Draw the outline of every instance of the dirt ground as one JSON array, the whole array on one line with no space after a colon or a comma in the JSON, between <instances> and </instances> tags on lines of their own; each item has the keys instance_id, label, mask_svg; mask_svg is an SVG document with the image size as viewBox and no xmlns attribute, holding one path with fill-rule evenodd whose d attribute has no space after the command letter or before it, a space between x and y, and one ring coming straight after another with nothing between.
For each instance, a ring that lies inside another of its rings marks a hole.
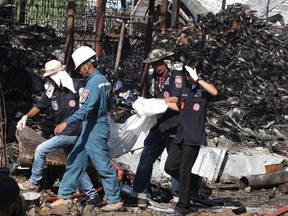
<instances>
[{"instance_id":1,"label":"dirt ground","mask_svg":"<svg viewBox=\"0 0 288 216\"><path fill-rule=\"evenodd\" d=\"M226 190L220 189L210 189L211 193L207 199L201 199L191 205L191 213L187 214L190 216L194 216L198 215L203 216L228 216L232 215L255 216L266 216L283 207L288 205L288 195L280 193L277 188L271 188L269 189L252 190L248 189L243 190L233 189ZM28 209L28 216L49 215L71 215L78 216L82 215L86 216L101 215L105 215L125 216L129 215L134 216L138 215L149 216L159 215L161 216L168 215L175 208L175 203L171 201L169 202L160 204L160 208L153 203L149 204L148 208L124 207L122 211L109 213L103 212L99 208L95 208L91 206L80 206L78 203L68 208L63 206L59 209L51 211L48 203L40 212L40 208L34 206ZM288 215L288 211L286 214L280 214L283 215Z\"/></svg>"},{"instance_id":2,"label":"dirt ground","mask_svg":"<svg viewBox=\"0 0 288 216\"><path fill-rule=\"evenodd\" d=\"M237 190L213 190L211 195L209 199L214 202L224 203L224 206L207 207L199 205L195 208L190 208L195 211L188 214L190 216L230 216L234 215L253 216L266 216L283 207L288 205L288 195L277 192L277 189L273 189L259 190L253 190L250 192L241 191ZM133 208L129 207L122 212L112 213L105 213L98 210L96 215L115 215L119 216L134 215L152 216L156 215L160 216L165 215L169 215L168 213L152 210L150 206L146 209ZM169 203L171 209L176 205L174 203ZM280 214L283 215L288 215L288 211L286 214ZM239 206L238 208L234 206Z\"/></svg>"},{"instance_id":3,"label":"dirt ground","mask_svg":"<svg viewBox=\"0 0 288 216\"><path fill-rule=\"evenodd\" d=\"M265 189L257 189L246 188L243 190L239 190L237 186L233 187L221 186L226 189L220 189L215 185L211 185L206 188L206 192L204 198L203 197L191 205L191 212L188 216L194 216L198 215L203 216L228 216L232 215L255 216L266 216L275 211L288 205L288 194L284 194L280 193L277 187ZM47 205L42 205L41 208L33 206L28 209L28 216L49 215L64 215L83 216L106 215L125 216L129 215L134 216L138 215L149 216L165 216L172 212L176 204L170 200L171 198L171 191L166 189L160 189L156 185L153 192L156 196L153 196L155 200L153 203L149 203L148 208L126 207L124 206L123 210L119 212L107 213L103 212L98 208L92 208L92 206L83 206L76 204L69 208L67 207L52 211L48 202ZM61 176L63 169L58 170L54 167L46 170L46 178L44 182L54 181L57 175ZM23 170L13 174L17 182L25 181L30 175L29 171ZM47 197L47 190L41 190L42 197ZM43 209L48 211L42 211ZM288 216L288 212L285 214ZM54 193L55 196L56 191Z\"/></svg>"}]
</instances>

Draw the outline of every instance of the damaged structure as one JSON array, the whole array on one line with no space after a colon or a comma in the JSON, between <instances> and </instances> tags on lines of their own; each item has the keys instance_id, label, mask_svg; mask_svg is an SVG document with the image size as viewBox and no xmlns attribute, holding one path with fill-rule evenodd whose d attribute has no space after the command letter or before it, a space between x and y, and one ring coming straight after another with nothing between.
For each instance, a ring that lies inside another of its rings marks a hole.
<instances>
[{"instance_id":1,"label":"damaged structure","mask_svg":"<svg viewBox=\"0 0 288 216\"><path fill-rule=\"evenodd\" d=\"M27 123L26 134L15 134L16 123L33 105L43 90L42 69L46 61L55 58L66 64L68 73L75 76L70 56L75 47L85 44L92 46L100 59L99 67L115 86L118 79L124 84L120 92L114 90L115 106L110 118L122 123L133 115L131 104L140 96L151 97L148 87L149 67L141 62L150 50L156 48L165 48L175 53L174 63L183 63L187 57L201 60L204 64L205 77L220 90L218 99L212 102L208 110L206 127L209 144L199 159L198 167L194 167L195 172L210 168L210 188L254 189L279 187L285 197L288 192L287 162L288 126L288 42L287 38L288 30L285 24L285 13L275 13L275 7L284 8L285 1L268 1L255 8L254 1L250 5L237 3L230 4L226 1L217 1L217 13L207 6L213 6L210 1L157 1L151 0L125 1L125 6L119 1L55 1L41 0L36 5L36 1L16 1L13 5L6 1L0 4L0 58L1 88L0 103L1 167L8 168L13 172L19 165L31 167L33 160L33 150L42 140L51 136L53 129L53 117L49 111ZM116 163L128 169L131 176L135 173L145 134L141 134L132 151L112 160ZM163 170L163 162L166 158L164 153L155 166L153 177L155 185L166 185L168 177ZM47 166L65 166L66 160L61 151L52 154L47 157ZM218 159L215 166L211 166L211 158ZM258 166L252 167L253 160ZM270 9L274 13L269 16Z\"/></svg>"}]
</instances>

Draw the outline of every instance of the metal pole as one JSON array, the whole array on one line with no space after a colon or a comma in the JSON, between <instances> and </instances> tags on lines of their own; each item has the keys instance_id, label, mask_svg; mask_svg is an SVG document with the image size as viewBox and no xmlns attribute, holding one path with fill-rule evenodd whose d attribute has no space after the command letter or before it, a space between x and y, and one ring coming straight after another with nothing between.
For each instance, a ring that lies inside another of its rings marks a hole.
<instances>
[{"instance_id":1,"label":"metal pole","mask_svg":"<svg viewBox=\"0 0 288 216\"><path fill-rule=\"evenodd\" d=\"M267 0L266 14L266 24L268 24L269 12L270 0Z\"/></svg>"},{"instance_id":2,"label":"metal pole","mask_svg":"<svg viewBox=\"0 0 288 216\"><path fill-rule=\"evenodd\" d=\"M24 23L25 21L25 17L26 13L25 12L26 0L21 0L20 3L19 18L19 23Z\"/></svg>"},{"instance_id":3,"label":"metal pole","mask_svg":"<svg viewBox=\"0 0 288 216\"><path fill-rule=\"evenodd\" d=\"M134 14L133 15L134 7L134 0L132 0L131 8L130 13L130 18L129 23L130 21L129 26L129 35L133 34L132 33L132 25L133 25L132 21L132 17Z\"/></svg>"},{"instance_id":4,"label":"metal pole","mask_svg":"<svg viewBox=\"0 0 288 216\"><path fill-rule=\"evenodd\" d=\"M104 19L105 14L106 4L106 0L98 0L97 5L96 25L96 53L98 57L100 57L102 56L103 46L101 41L101 37L102 37L104 33L105 17Z\"/></svg>"},{"instance_id":5,"label":"metal pole","mask_svg":"<svg viewBox=\"0 0 288 216\"><path fill-rule=\"evenodd\" d=\"M172 8L171 23L171 27L173 27L178 21L179 17L180 3L181 3L180 0L174 0L173 3Z\"/></svg>"},{"instance_id":6,"label":"metal pole","mask_svg":"<svg viewBox=\"0 0 288 216\"><path fill-rule=\"evenodd\" d=\"M75 0L69 0L67 8L67 26L66 37L65 48L66 46L65 55L65 60L66 68L67 72L71 75L73 71L73 66L71 57L73 50L74 32L74 18L75 4Z\"/></svg>"},{"instance_id":7,"label":"metal pole","mask_svg":"<svg viewBox=\"0 0 288 216\"><path fill-rule=\"evenodd\" d=\"M166 22L167 6L167 0L162 0L161 8L160 23L160 29L162 30L166 28Z\"/></svg>"},{"instance_id":8,"label":"metal pole","mask_svg":"<svg viewBox=\"0 0 288 216\"><path fill-rule=\"evenodd\" d=\"M145 59L151 50L152 39L154 20L153 20L155 9L155 0L149 0L149 6L148 11L149 9L148 17L148 21L146 35L146 41L144 49L145 51ZM146 84L145 86L146 81L147 73L149 69L149 65L147 64L143 64L142 74L141 75L140 90L140 94L143 98L145 96L146 90Z\"/></svg>"},{"instance_id":9,"label":"metal pole","mask_svg":"<svg viewBox=\"0 0 288 216\"><path fill-rule=\"evenodd\" d=\"M277 172L265 174L254 175L246 176L241 177L239 180L240 189L243 189L249 186L252 188L270 188L288 182L288 171L281 171Z\"/></svg>"},{"instance_id":10,"label":"metal pole","mask_svg":"<svg viewBox=\"0 0 288 216\"><path fill-rule=\"evenodd\" d=\"M226 0L222 0L222 10L225 10L226 4Z\"/></svg>"},{"instance_id":11,"label":"metal pole","mask_svg":"<svg viewBox=\"0 0 288 216\"><path fill-rule=\"evenodd\" d=\"M121 29L120 32L120 36L118 44L117 53L115 64L114 73L114 77L112 81L112 85L113 93L115 89L114 85L116 82L116 81L118 74L118 69L121 57L122 50L123 46L124 35L125 31L125 21L122 21Z\"/></svg>"}]
</instances>

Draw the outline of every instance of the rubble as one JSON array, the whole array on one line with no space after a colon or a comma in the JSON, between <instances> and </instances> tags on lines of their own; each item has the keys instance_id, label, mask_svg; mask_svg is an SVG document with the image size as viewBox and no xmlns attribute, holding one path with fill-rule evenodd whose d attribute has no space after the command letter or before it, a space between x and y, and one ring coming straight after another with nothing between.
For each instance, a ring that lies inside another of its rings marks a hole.
<instances>
[{"instance_id":1,"label":"rubble","mask_svg":"<svg viewBox=\"0 0 288 216\"><path fill-rule=\"evenodd\" d=\"M217 101L211 103L207 119L210 137L216 137L222 135L240 145L259 146L270 148L277 144L287 144L287 125L288 115L287 110L288 94L287 81L288 77L287 70L287 32L287 26L269 23L262 19L255 17L249 7L239 4L234 4L227 7L227 9L216 14L209 13L205 16L200 16L188 25L166 31L156 37L152 47L155 48L160 45L176 52L176 60L183 61L188 58L202 61L204 65L205 77L216 86L220 92Z\"/></svg>"},{"instance_id":2,"label":"rubble","mask_svg":"<svg viewBox=\"0 0 288 216\"><path fill-rule=\"evenodd\" d=\"M207 119L207 129L209 141L216 147L227 147L227 154L235 153L229 147L233 146L250 148L257 147L262 147L287 157L288 108L287 65L288 61L287 36L288 31L285 25L269 23L265 20L256 18L246 5L234 4L216 14L200 15L187 25L180 24L174 28L156 32L153 40L152 49L162 47L175 52L174 62L182 62L188 58L193 58L204 62L205 77L217 87L220 93L218 99L210 104ZM30 26L17 24L3 18L0 11L0 46L1 64L0 71L6 105L8 129L8 157L10 165L18 160L15 133L15 126L21 115L29 110L43 89L42 68L46 61L55 58L64 60L63 53L65 40L57 38L52 27ZM124 122L131 114L131 102L137 98L137 93L144 54L143 50L144 44L140 42L134 42L121 60L117 78L122 81L123 87L115 97L117 107L126 111L119 114L115 111L114 120ZM243 203L248 204L244 199L248 197L252 200L249 207L267 207L270 212L285 205L285 194L273 191L249 191L221 191L221 185L215 186L215 191L210 198L219 201L222 197L223 205L234 206L232 197ZM46 138L51 137L53 125L49 110L43 115L26 124ZM100 61L100 68L111 81L114 77L113 63L115 56L108 55L102 57ZM158 196L164 191L161 187L168 182L164 178L153 182ZM136 169L138 155L124 155L132 160L131 168ZM139 210L126 210L122 215L127 215L129 211L137 215ZM287 184L280 187L283 192L287 191ZM159 214L154 212L140 213L144 215ZM79 214L82 206L73 210ZM127 163L128 159L122 159L121 164ZM123 92L132 97L123 97ZM157 163L156 172L160 169ZM225 136L225 142L220 138ZM266 205L268 199L271 204ZM248 212L254 211L248 208ZM235 184L231 188L235 189ZM212 215L217 215L214 211ZM221 212L224 208L220 207Z\"/></svg>"}]
</instances>

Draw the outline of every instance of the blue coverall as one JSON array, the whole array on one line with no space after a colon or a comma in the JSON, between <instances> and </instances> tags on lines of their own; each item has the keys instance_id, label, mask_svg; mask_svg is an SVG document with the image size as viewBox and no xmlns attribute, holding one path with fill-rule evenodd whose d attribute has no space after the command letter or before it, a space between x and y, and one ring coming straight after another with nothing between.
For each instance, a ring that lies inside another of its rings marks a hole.
<instances>
[{"instance_id":1,"label":"blue coverall","mask_svg":"<svg viewBox=\"0 0 288 216\"><path fill-rule=\"evenodd\" d=\"M97 171L101 178L101 182L103 186L108 204L116 203L121 201L119 184L116 172L113 168L108 155L108 146L107 142L110 131L107 115L107 107L108 99L111 87L110 84L104 76L96 69L87 79L87 82L83 91L80 96L80 101L81 107L72 115L66 119L66 123L69 125L77 121L83 121L81 134L74 148L68 157L65 174L64 175L59 190L59 198L64 199L70 199L75 192L78 184L86 171L87 166L91 163Z\"/></svg>"}]
</instances>

